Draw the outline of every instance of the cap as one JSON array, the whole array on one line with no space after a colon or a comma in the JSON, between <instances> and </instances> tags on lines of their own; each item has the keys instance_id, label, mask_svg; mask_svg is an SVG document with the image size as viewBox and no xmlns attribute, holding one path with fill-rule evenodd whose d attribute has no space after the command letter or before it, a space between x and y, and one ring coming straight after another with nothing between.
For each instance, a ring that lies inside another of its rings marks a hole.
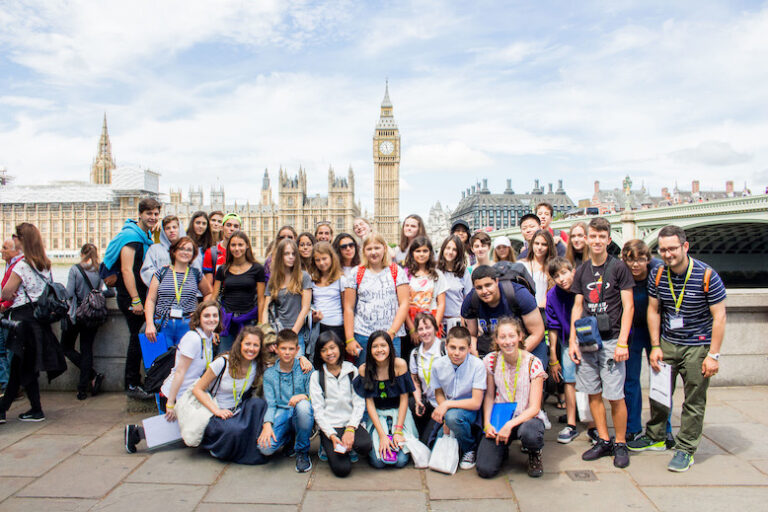
<instances>
[{"instance_id":1,"label":"cap","mask_svg":"<svg viewBox=\"0 0 768 512\"><path fill-rule=\"evenodd\" d=\"M500 236L496 238L495 238L493 243L493 247L494 249L500 246L512 247L511 246L511 242L509 238L505 236Z\"/></svg>"},{"instance_id":2,"label":"cap","mask_svg":"<svg viewBox=\"0 0 768 512\"><path fill-rule=\"evenodd\" d=\"M242 220L240 216L238 214L234 213L227 213L222 219L222 225L226 223L228 220L232 219L237 220L242 226Z\"/></svg>"},{"instance_id":3,"label":"cap","mask_svg":"<svg viewBox=\"0 0 768 512\"><path fill-rule=\"evenodd\" d=\"M468 233L470 232L470 228L468 223L464 220L462 219L458 219L452 223L450 231L452 234L456 229L456 228L460 226L464 228L467 232Z\"/></svg>"},{"instance_id":4,"label":"cap","mask_svg":"<svg viewBox=\"0 0 768 512\"><path fill-rule=\"evenodd\" d=\"M529 213L524 215L520 218L519 225L520 227L524 221L528 219L534 219L540 226L541 222L537 215L536 215L532 213Z\"/></svg>"}]
</instances>

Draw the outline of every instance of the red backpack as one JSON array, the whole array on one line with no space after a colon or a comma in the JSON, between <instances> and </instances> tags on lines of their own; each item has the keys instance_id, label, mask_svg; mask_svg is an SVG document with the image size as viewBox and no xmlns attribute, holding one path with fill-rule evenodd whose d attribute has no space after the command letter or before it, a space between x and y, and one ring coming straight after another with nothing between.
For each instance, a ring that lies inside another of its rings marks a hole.
<instances>
[{"instance_id":1,"label":"red backpack","mask_svg":"<svg viewBox=\"0 0 768 512\"><path fill-rule=\"evenodd\" d=\"M367 268L361 265L358 270L356 277L356 284L357 288L359 288ZM393 280L396 289L397 285L398 265L395 263L391 263L389 267Z\"/></svg>"}]
</instances>

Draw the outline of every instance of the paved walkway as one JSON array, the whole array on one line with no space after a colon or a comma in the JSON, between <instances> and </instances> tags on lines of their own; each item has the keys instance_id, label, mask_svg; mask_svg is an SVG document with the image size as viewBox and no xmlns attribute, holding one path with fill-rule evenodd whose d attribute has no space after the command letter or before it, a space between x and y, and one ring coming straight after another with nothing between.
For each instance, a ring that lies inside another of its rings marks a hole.
<instances>
[{"instance_id":1,"label":"paved walkway","mask_svg":"<svg viewBox=\"0 0 768 512\"><path fill-rule=\"evenodd\" d=\"M349 479L338 479L313 456L314 470L308 474L296 474L292 458L257 467L224 464L192 449L170 449L126 455L123 446L123 423L140 421L141 415L125 413L125 397L112 393L78 403L73 393L46 393L42 399L48 420L41 423L20 423L14 418L27 407L25 401L16 402L8 415L9 423L0 426L0 511L69 511L102 510L140 512L211 511L344 511L349 510L444 511L537 511L648 511L767 510L768 496L768 387L710 388L704 438L694 467L685 474L672 474L665 469L670 453L634 454L626 471L614 468L609 458L586 464L579 456L588 446L584 433L568 446L554 442L559 425L547 432L544 456L545 476L531 480L525 473L526 458L513 444L510 459L499 477L482 481L474 471L460 471L451 477L410 467L400 470L372 470L363 462L356 464ZM548 404L550 419L558 413ZM673 415L673 425L679 425L679 415ZM674 403L682 403L678 393Z\"/></svg>"}]
</instances>

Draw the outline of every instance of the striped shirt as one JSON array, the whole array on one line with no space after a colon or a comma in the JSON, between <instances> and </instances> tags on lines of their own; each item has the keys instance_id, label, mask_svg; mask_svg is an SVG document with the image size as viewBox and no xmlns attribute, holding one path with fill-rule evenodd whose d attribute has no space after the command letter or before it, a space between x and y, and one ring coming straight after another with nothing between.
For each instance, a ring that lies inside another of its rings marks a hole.
<instances>
[{"instance_id":1,"label":"striped shirt","mask_svg":"<svg viewBox=\"0 0 768 512\"><path fill-rule=\"evenodd\" d=\"M664 265L658 288L655 283L657 270L652 271L648 277L648 296L659 300L662 320L661 329L661 334L664 339L674 344L689 345L709 345L711 341L713 319L709 307L726 299L726 292L724 284L718 274L712 269L709 284L709 291L704 293L703 284L704 273L709 266L703 262L690 258L693 262L693 267L690 278L685 286L684 295L679 312L675 312L675 301L670 290L670 286L667 274L667 267ZM681 275L670 272L672 284L676 298L681 293L687 272L687 268ZM682 316L683 320L683 328L671 329L671 319L677 315Z\"/></svg>"},{"instance_id":2,"label":"striped shirt","mask_svg":"<svg viewBox=\"0 0 768 512\"><path fill-rule=\"evenodd\" d=\"M154 276L159 282L158 292L154 316L156 320L164 318L169 314L171 307L176 307L176 296L173 276L171 275L172 269L168 267L164 267L155 272ZM190 267L187 279L182 286L182 281L184 281L184 272L176 272L176 282L181 288L181 298L180 305L184 315L186 316L194 312L197 306L197 294L202 275L197 268Z\"/></svg>"}]
</instances>

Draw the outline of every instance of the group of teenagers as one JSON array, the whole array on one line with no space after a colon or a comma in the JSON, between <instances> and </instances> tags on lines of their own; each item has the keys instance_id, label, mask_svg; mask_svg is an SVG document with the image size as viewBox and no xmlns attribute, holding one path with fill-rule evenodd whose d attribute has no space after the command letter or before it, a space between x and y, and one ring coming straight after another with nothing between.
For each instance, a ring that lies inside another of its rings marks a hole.
<instances>
[{"instance_id":1,"label":"group of teenagers","mask_svg":"<svg viewBox=\"0 0 768 512\"><path fill-rule=\"evenodd\" d=\"M141 398L151 395L141 387L139 334L176 348L174 366L158 393L158 406L170 422L176 419L175 404L187 392L212 414L197 445L217 458L248 464L266 463L277 451L296 456L296 471L310 471L309 445L313 429L321 435L320 459L328 461L335 475L346 476L359 455L376 467L402 467L409 462L409 442L431 445L448 433L458 441L461 469L475 468L481 477L492 477L502 469L511 441L519 439L528 457L528 475L541 476L544 432L551 424L541 405L548 387L566 409L557 442L568 443L577 437L576 390L587 394L593 423L587 427L593 446L582 455L585 461L611 455L617 468L629 465L629 451L677 449L668 469L681 472L689 468L701 435L708 379L717 372L725 319L725 289L716 271L689 256L684 230L670 225L659 232L659 261L641 240L631 240L612 257L609 221L599 217L572 225L568 233L550 228L553 207L543 202L519 221L525 243L518 256L509 239L471 231L467 222L457 220L436 252L418 214L404 218L399 242L393 247L363 218L356 219L351 233L334 234L331 223L319 222L313 234L282 226L262 263L256 260L238 214L195 212L184 236L177 217L160 218L160 203L147 198L139 203L139 220L130 220L108 247L103 262L84 247L82 267L96 274L92 285L115 276L118 304L131 331L124 378L127 393ZM643 349L654 370L662 360L683 377L685 389L681 428L676 439L669 437L669 408L651 401L651 420L642 433L640 377ZM100 374L82 363L78 398L95 389ZM132 453L145 434L141 426L126 425L125 448ZM608 429L604 398L610 403L615 436ZM89 275L73 270L71 280Z\"/></svg>"}]
</instances>

